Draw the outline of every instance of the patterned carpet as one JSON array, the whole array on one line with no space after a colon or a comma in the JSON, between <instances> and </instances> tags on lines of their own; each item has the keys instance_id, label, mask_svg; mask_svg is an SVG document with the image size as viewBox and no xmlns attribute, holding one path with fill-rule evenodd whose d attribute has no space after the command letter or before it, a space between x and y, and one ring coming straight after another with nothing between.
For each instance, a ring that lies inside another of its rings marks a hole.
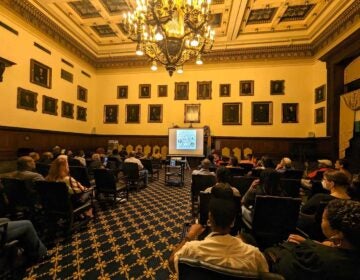
<instances>
[{"instance_id":1,"label":"patterned carpet","mask_svg":"<svg viewBox=\"0 0 360 280\"><path fill-rule=\"evenodd\" d=\"M150 182L149 186L137 192L133 190L130 194L128 203L119 204L114 208L109 205L98 207L97 219L89 223L86 229L73 234L70 241L59 243L54 247L50 249L51 259L28 269L26 279L131 279L175 279L168 268L168 259L173 248L179 241L184 222L191 221L190 208L190 185L191 173L186 173L185 187L178 187L164 186L164 174L162 170L159 181Z\"/></svg>"}]
</instances>

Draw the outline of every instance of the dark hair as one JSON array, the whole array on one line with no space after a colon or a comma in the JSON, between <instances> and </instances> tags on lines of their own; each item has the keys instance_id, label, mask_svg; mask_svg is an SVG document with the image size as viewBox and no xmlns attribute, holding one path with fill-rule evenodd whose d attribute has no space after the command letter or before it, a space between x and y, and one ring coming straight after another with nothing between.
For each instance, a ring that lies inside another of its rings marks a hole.
<instances>
[{"instance_id":1,"label":"dark hair","mask_svg":"<svg viewBox=\"0 0 360 280\"><path fill-rule=\"evenodd\" d=\"M113 155L118 155L119 153L118 149L113 149L112 152Z\"/></svg>"},{"instance_id":2,"label":"dark hair","mask_svg":"<svg viewBox=\"0 0 360 280\"><path fill-rule=\"evenodd\" d=\"M222 166L223 167L219 167L216 172L217 181L220 182L225 183L229 183L230 181L230 172L227 168Z\"/></svg>"},{"instance_id":3,"label":"dark hair","mask_svg":"<svg viewBox=\"0 0 360 280\"><path fill-rule=\"evenodd\" d=\"M281 174L272 169L268 168L263 170L260 174L260 185L262 185L264 190L267 195L279 195L281 194L280 183Z\"/></svg>"},{"instance_id":4,"label":"dark hair","mask_svg":"<svg viewBox=\"0 0 360 280\"><path fill-rule=\"evenodd\" d=\"M325 213L326 217L329 222L330 227L335 230L342 232L347 241L353 245L357 250L360 250L360 202L349 200L338 199L334 199L328 203Z\"/></svg>"},{"instance_id":5,"label":"dark hair","mask_svg":"<svg viewBox=\"0 0 360 280\"><path fill-rule=\"evenodd\" d=\"M209 211L211 214L213 218L215 225L222 228L223 229L230 227L233 222L235 218L235 208L233 200L226 200L217 198L213 198L210 200L209 207Z\"/></svg>"},{"instance_id":6,"label":"dark hair","mask_svg":"<svg viewBox=\"0 0 360 280\"><path fill-rule=\"evenodd\" d=\"M214 156L211 154L210 153L207 157L210 161L212 164L214 161Z\"/></svg>"},{"instance_id":7,"label":"dark hair","mask_svg":"<svg viewBox=\"0 0 360 280\"><path fill-rule=\"evenodd\" d=\"M347 170L349 169L349 161L346 159L338 159L339 164L342 165L343 168Z\"/></svg>"},{"instance_id":8,"label":"dark hair","mask_svg":"<svg viewBox=\"0 0 360 280\"><path fill-rule=\"evenodd\" d=\"M217 183L216 185L212 187L211 191L212 197L221 199L232 200L233 198L233 193L232 189L230 185L226 183Z\"/></svg>"},{"instance_id":9,"label":"dark hair","mask_svg":"<svg viewBox=\"0 0 360 280\"><path fill-rule=\"evenodd\" d=\"M275 165L272 159L266 156L264 156L262 160L262 163L265 168L275 168Z\"/></svg>"},{"instance_id":10,"label":"dark hair","mask_svg":"<svg viewBox=\"0 0 360 280\"><path fill-rule=\"evenodd\" d=\"M17 170L20 171L24 171L31 170L30 166L29 165L30 162L33 161L33 158L29 156L23 156L19 158L18 157L17 164Z\"/></svg>"},{"instance_id":11,"label":"dark hair","mask_svg":"<svg viewBox=\"0 0 360 280\"><path fill-rule=\"evenodd\" d=\"M350 197L354 200L360 201L360 174L354 174L352 182L349 187L348 189L348 193Z\"/></svg>"},{"instance_id":12,"label":"dark hair","mask_svg":"<svg viewBox=\"0 0 360 280\"><path fill-rule=\"evenodd\" d=\"M231 156L230 159L230 164L233 166L237 166L238 164L238 158L235 156Z\"/></svg>"},{"instance_id":13,"label":"dark hair","mask_svg":"<svg viewBox=\"0 0 360 280\"><path fill-rule=\"evenodd\" d=\"M346 175L346 174L340 171L332 169L331 169L324 172L323 177L324 177L329 181L335 182L334 183L335 185L342 186L348 186L350 182L349 183L349 179Z\"/></svg>"}]
</instances>

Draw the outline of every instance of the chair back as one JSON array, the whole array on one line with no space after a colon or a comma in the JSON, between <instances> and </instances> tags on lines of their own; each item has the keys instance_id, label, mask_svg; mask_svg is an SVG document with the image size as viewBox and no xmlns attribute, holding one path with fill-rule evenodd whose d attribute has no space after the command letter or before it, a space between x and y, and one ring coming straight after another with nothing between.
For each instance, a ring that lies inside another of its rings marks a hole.
<instances>
[{"instance_id":1,"label":"chair back","mask_svg":"<svg viewBox=\"0 0 360 280\"><path fill-rule=\"evenodd\" d=\"M216 183L216 177L212 175L192 175L191 192L192 197L195 198L199 195L200 191L204 191L207 188L215 185Z\"/></svg>"},{"instance_id":2,"label":"chair back","mask_svg":"<svg viewBox=\"0 0 360 280\"><path fill-rule=\"evenodd\" d=\"M91 186L90 179L88 173L87 168L82 166L71 166L69 167L70 171L70 175L77 180L80 184L84 186L89 187Z\"/></svg>"},{"instance_id":3,"label":"chair back","mask_svg":"<svg viewBox=\"0 0 360 280\"><path fill-rule=\"evenodd\" d=\"M46 177L48 174L50 168L50 164L41 163L37 162L36 165L36 171L42 175L44 177Z\"/></svg>"},{"instance_id":4,"label":"chair back","mask_svg":"<svg viewBox=\"0 0 360 280\"><path fill-rule=\"evenodd\" d=\"M37 181L34 186L40 197L41 203L46 214L51 215L55 214L63 215L67 215L72 212L73 208L67 186L64 182Z\"/></svg>"},{"instance_id":5,"label":"chair back","mask_svg":"<svg viewBox=\"0 0 360 280\"><path fill-rule=\"evenodd\" d=\"M233 177L232 177L230 182L231 186L236 187L243 197L248 190L254 180L258 179L257 177L243 176L235 176Z\"/></svg>"},{"instance_id":6,"label":"chair back","mask_svg":"<svg viewBox=\"0 0 360 280\"><path fill-rule=\"evenodd\" d=\"M286 239L290 233L295 231L299 214L301 202L300 198L283 197L273 196L265 196L257 195L255 201L252 225L252 231L260 247L267 247L282 241Z\"/></svg>"},{"instance_id":7,"label":"chair back","mask_svg":"<svg viewBox=\"0 0 360 280\"><path fill-rule=\"evenodd\" d=\"M112 171L111 170L102 168L103 169L95 169L93 170L96 187L97 192L103 192L112 191L116 190L116 179Z\"/></svg>"},{"instance_id":8,"label":"chair back","mask_svg":"<svg viewBox=\"0 0 360 280\"><path fill-rule=\"evenodd\" d=\"M112 170L120 170L121 168L122 163L119 159L115 157L109 156L108 159L107 165L106 167Z\"/></svg>"},{"instance_id":9,"label":"chair back","mask_svg":"<svg viewBox=\"0 0 360 280\"><path fill-rule=\"evenodd\" d=\"M254 165L250 163L239 163L239 166L243 168L244 170L245 168L245 174L246 174L253 169Z\"/></svg>"},{"instance_id":10,"label":"chair back","mask_svg":"<svg viewBox=\"0 0 360 280\"><path fill-rule=\"evenodd\" d=\"M144 168L148 170L149 174L153 174L154 170L153 169L152 160L148 159L141 159L141 163L143 164Z\"/></svg>"},{"instance_id":11,"label":"chair back","mask_svg":"<svg viewBox=\"0 0 360 280\"><path fill-rule=\"evenodd\" d=\"M301 179L295 179L281 178L280 181L280 186L283 194L287 197L299 198L300 196Z\"/></svg>"},{"instance_id":12,"label":"chair back","mask_svg":"<svg viewBox=\"0 0 360 280\"><path fill-rule=\"evenodd\" d=\"M230 176L242 176L246 175L247 172L245 171L247 170L241 167L229 167L228 169L230 172Z\"/></svg>"},{"instance_id":13,"label":"chair back","mask_svg":"<svg viewBox=\"0 0 360 280\"><path fill-rule=\"evenodd\" d=\"M265 272L251 272L239 270L238 269L228 268L212 264L204 261L182 257L180 257L178 261L178 266L179 280L219 280L217 279L226 280L244 279L249 280L257 279L272 280L285 280L282 276L277 274Z\"/></svg>"},{"instance_id":14,"label":"chair back","mask_svg":"<svg viewBox=\"0 0 360 280\"><path fill-rule=\"evenodd\" d=\"M288 169L283 173L282 174L282 178L291 179L301 179L303 176L304 172L303 170L295 169Z\"/></svg>"},{"instance_id":15,"label":"chair back","mask_svg":"<svg viewBox=\"0 0 360 280\"><path fill-rule=\"evenodd\" d=\"M125 177L126 177L128 181L137 180L139 180L139 167L137 163L128 162L124 162L123 165L123 173Z\"/></svg>"}]
</instances>

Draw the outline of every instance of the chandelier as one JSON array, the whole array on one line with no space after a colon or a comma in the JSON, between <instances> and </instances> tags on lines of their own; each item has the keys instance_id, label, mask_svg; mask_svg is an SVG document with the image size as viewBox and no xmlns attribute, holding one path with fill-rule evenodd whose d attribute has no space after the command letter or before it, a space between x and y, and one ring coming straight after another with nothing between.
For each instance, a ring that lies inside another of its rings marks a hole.
<instances>
[{"instance_id":1,"label":"chandelier","mask_svg":"<svg viewBox=\"0 0 360 280\"><path fill-rule=\"evenodd\" d=\"M136 9L131 13L124 14L123 18L122 27L126 34L132 41L137 42L136 55L147 55L151 60L152 63L151 70L157 70L157 63L164 65L170 76L176 71L182 74L183 64L192 58L196 58L196 64L202 64L202 60L201 55L211 50L214 40L214 32L209 25L210 7L211 0L136 0Z\"/></svg>"}]
</instances>

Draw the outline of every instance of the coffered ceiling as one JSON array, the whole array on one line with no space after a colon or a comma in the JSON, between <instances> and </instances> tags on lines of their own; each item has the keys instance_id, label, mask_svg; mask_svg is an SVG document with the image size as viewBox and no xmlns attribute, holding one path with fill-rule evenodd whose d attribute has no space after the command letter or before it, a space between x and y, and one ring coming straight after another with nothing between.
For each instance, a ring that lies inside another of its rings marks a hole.
<instances>
[{"instance_id":1,"label":"coffered ceiling","mask_svg":"<svg viewBox=\"0 0 360 280\"><path fill-rule=\"evenodd\" d=\"M289 55L302 57L311 56L324 44L325 35L329 37L331 33L338 32L339 24L345 24L350 21L354 24L359 24L351 19L360 12L360 0L213 0L211 5L212 23L216 33L215 41L212 52L207 56L212 60L224 58L226 61L231 56L244 59L248 56L253 58L261 55L273 53L273 56ZM67 40L71 41L72 48L83 53L85 57L98 67L106 67L108 63L117 64L140 61L135 55L135 44L127 38L121 27L124 12L134 10L136 0L27 0L0 0L22 16L29 19L30 15L26 16L25 9L29 14L36 12L36 18L51 29L56 31Z\"/></svg>"}]
</instances>

